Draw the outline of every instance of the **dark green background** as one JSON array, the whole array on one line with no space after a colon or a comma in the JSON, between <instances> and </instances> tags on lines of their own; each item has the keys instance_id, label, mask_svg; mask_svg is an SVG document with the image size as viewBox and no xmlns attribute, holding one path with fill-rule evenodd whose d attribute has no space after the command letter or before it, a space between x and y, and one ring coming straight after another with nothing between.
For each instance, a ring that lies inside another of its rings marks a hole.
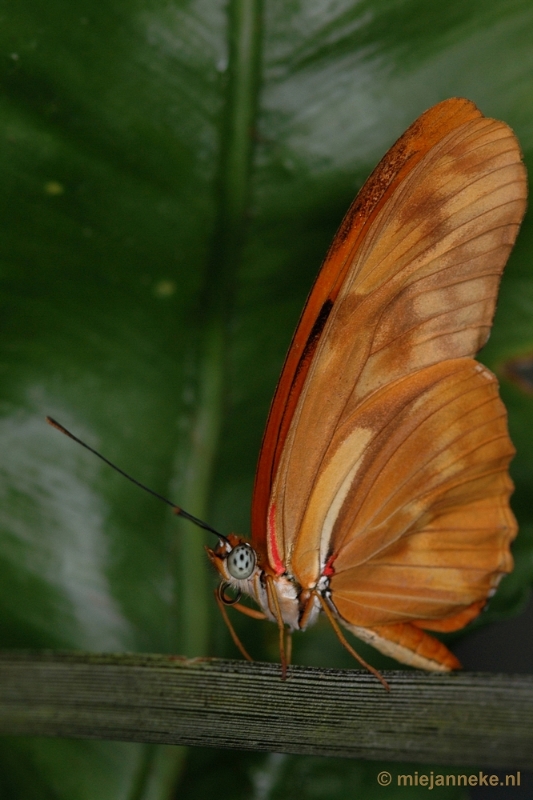
<instances>
[{"instance_id":1,"label":"dark green background","mask_svg":"<svg viewBox=\"0 0 533 800\"><path fill-rule=\"evenodd\" d=\"M460 95L473 99L485 113L505 120L515 129L528 161L533 151L533 11L530 0L360 0L265 0L264 5L214 0L67 0L5 0L1 7L0 292L0 646L236 655L210 596L215 581L202 551L203 534L176 521L169 511L43 423L46 413L55 417L138 478L226 531L247 532L254 468L268 406L291 334L328 244L356 190L387 148L424 109L446 97ZM376 787L377 764L93 742L13 739L0 743L0 794L1 798L136 799L183 798L395 798L407 795ZM526 392L503 379L502 388L518 453L512 468L517 489L513 503L521 523L516 573L504 581L483 622L514 612L523 604L532 575L533 402ZM507 359L533 351L532 225L527 219L503 281L495 328L481 359L501 374ZM231 101L231 86L239 79L229 45L247 7L257 13L258 27L246 68L252 77L248 99ZM327 626L321 624L295 642L297 662L351 667ZM228 122L228 103L251 113L249 167L236 180L230 164L240 145ZM255 656L277 659L275 626L235 621Z\"/></svg>"}]
</instances>

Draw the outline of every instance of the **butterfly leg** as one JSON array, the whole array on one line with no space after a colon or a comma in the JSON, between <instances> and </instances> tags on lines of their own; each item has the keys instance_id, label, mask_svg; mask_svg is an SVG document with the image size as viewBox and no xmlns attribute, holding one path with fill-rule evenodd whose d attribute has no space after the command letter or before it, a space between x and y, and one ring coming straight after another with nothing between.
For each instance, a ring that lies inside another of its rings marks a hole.
<instances>
[{"instance_id":1,"label":"butterfly leg","mask_svg":"<svg viewBox=\"0 0 533 800\"><path fill-rule=\"evenodd\" d=\"M282 680L285 680L287 676L287 668L288 664L287 653L285 643L285 627L282 616L276 589L272 577L267 575L266 580L267 596L270 609L278 624L280 657L282 668Z\"/></svg>"},{"instance_id":2,"label":"butterfly leg","mask_svg":"<svg viewBox=\"0 0 533 800\"><path fill-rule=\"evenodd\" d=\"M286 633L285 646L285 651L286 655L287 665L291 665L292 653L292 631L287 629Z\"/></svg>"},{"instance_id":3,"label":"butterfly leg","mask_svg":"<svg viewBox=\"0 0 533 800\"><path fill-rule=\"evenodd\" d=\"M387 691L390 691L390 686L380 673L380 672L365 661L351 646L344 636L334 616L325 599L320 592L316 592L316 594L328 619L332 626L340 642L357 661L380 681Z\"/></svg>"},{"instance_id":4,"label":"butterfly leg","mask_svg":"<svg viewBox=\"0 0 533 800\"><path fill-rule=\"evenodd\" d=\"M314 608L315 604L315 600L319 593L311 591L305 599L302 592L303 606L303 610L300 616L299 623L300 630L305 630L309 621L310 615Z\"/></svg>"},{"instance_id":5,"label":"butterfly leg","mask_svg":"<svg viewBox=\"0 0 533 800\"><path fill-rule=\"evenodd\" d=\"M266 615L262 612L255 609L250 608L238 602L231 604L232 608L241 613L254 619L259 620L263 620L267 619Z\"/></svg>"},{"instance_id":6,"label":"butterfly leg","mask_svg":"<svg viewBox=\"0 0 533 800\"><path fill-rule=\"evenodd\" d=\"M244 647L237 634L231 622L227 613L226 607L220 595L219 586L215 591L215 598L224 621L230 633L232 640L245 659L251 662L253 660ZM247 609L247 611L252 611L252 609ZM237 606L241 604L234 604ZM240 607L244 609L244 606Z\"/></svg>"}]
</instances>

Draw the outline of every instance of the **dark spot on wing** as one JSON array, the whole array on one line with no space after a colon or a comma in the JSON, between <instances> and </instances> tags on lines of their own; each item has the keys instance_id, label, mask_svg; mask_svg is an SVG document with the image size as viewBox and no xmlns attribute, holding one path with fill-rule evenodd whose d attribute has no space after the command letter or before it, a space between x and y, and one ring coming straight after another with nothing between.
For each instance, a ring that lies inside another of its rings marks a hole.
<instances>
[{"instance_id":1,"label":"dark spot on wing","mask_svg":"<svg viewBox=\"0 0 533 800\"><path fill-rule=\"evenodd\" d=\"M328 298L323 304L310 332L296 370L295 375L295 380L303 367L311 358L315 350L322 332L333 307L333 301Z\"/></svg>"},{"instance_id":2,"label":"dark spot on wing","mask_svg":"<svg viewBox=\"0 0 533 800\"><path fill-rule=\"evenodd\" d=\"M275 452L281 452L281 447L285 439L287 429L294 410L294 404L290 402L300 391L309 367L310 362L316 349L319 339L333 307L334 303L329 297L323 304L316 318L307 340L293 376L290 389L288 393L279 424L276 439ZM271 463L270 478L270 486L273 482L275 471L278 461L274 456Z\"/></svg>"}]
</instances>

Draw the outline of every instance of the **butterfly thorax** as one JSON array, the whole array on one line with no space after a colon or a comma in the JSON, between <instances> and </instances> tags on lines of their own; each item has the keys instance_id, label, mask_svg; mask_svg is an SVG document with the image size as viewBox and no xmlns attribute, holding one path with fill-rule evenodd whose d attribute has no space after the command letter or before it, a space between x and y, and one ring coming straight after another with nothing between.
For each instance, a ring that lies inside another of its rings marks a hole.
<instances>
[{"instance_id":1,"label":"butterfly thorax","mask_svg":"<svg viewBox=\"0 0 533 800\"><path fill-rule=\"evenodd\" d=\"M242 594L251 597L269 620L277 622L277 606L284 624L292 630L303 630L315 622L320 610L320 603L317 597L313 597L308 590L303 590L295 578L288 573L277 575L269 568L265 557L253 548L246 539L230 534L225 541L221 541L214 549L206 548L208 556L222 578L222 593L229 588L238 595Z\"/></svg>"}]
</instances>

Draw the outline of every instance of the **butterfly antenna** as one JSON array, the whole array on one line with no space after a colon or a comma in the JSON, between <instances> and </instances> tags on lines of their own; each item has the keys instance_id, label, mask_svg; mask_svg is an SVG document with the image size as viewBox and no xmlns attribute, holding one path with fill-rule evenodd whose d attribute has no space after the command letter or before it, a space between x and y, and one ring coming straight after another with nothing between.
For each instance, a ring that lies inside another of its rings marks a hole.
<instances>
[{"instance_id":1,"label":"butterfly antenna","mask_svg":"<svg viewBox=\"0 0 533 800\"><path fill-rule=\"evenodd\" d=\"M180 507L160 494L141 483L114 464L101 454L74 435L62 425L52 418L47 416L45 421L50 425L76 442L95 455L116 471L126 478L134 484L162 501L171 507L176 515L188 520L199 527L212 533L231 546L228 539L206 523L190 514Z\"/></svg>"}]
</instances>

